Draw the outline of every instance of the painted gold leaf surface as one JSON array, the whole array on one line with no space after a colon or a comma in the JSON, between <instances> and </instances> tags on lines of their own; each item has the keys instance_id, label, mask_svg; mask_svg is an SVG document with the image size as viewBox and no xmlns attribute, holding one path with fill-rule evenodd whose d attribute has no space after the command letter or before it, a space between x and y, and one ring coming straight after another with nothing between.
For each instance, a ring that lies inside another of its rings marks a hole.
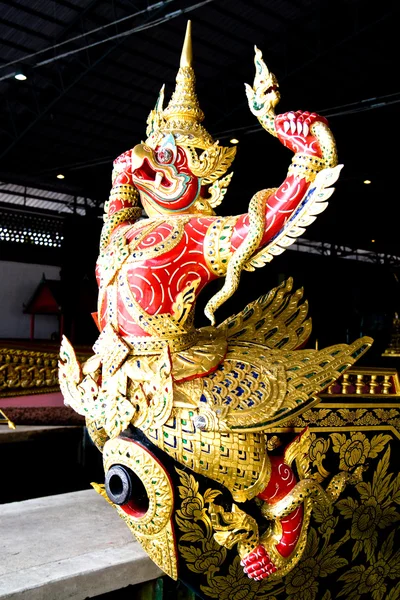
<instances>
[{"instance_id":1,"label":"painted gold leaf surface","mask_svg":"<svg viewBox=\"0 0 400 600\"><path fill-rule=\"evenodd\" d=\"M344 409L346 428L341 424L328 427L318 425L330 415L334 424L339 408L313 408L303 420L311 429L310 459L313 463L313 476L324 483L328 483L332 474L338 471L341 461L343 470L352 471L361 466L367 468L363 475L363 481L353 487L346 488L340 500L332 507L315 507L305 555L297 567L283 579L270 583L266 581L257 583L243 576L239 561L235 559L229 566L222 563L202 580L201 589L205 598L215 598L261 600L348 600L384 600L398 598L400 573L399 528L400 477L397 459L400 435L393 427L378 419L377 410L384 417L389 413L393 415L394 408L381 409L369 407ZM378 426L373 424L349 427L348 424L358 423L360 418L364 419L371 413L378 422ZM192 546L199 547L201 542L191 542ZM280 435L278 431L270 435Z\"/></svg>"}]
</instances>

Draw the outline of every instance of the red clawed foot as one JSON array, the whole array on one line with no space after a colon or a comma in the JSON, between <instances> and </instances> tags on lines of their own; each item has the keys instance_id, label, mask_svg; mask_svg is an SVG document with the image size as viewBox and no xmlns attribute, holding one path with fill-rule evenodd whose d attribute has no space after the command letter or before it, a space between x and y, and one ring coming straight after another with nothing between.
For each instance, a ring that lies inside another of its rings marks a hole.
<instances>
[{"instance_id":1,"label":"red clawed foot","mask_svg":"<svg viewBox=\"0 0 400 600\"><path fill-rule=\"evenodd\" d=\"M250 553L242 559L241 564L245 573L246 573L248 577L258 581L266 578L277 570L277 567L272 563L268 554L263 546L259 545Z\"/></svg>"}]
</instances>

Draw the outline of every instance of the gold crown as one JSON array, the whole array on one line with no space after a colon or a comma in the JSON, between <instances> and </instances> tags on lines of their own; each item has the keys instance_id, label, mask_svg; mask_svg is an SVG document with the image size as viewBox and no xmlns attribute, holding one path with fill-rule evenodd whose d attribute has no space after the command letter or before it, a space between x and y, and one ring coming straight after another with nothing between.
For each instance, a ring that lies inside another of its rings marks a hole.
<instances>
[{"instance_id":1,"label":"gold crown","mask_svg":"<svg viewBox=\"0 0 400 600\"><path fill-rule=\"evenodd\" d=\"M177 144L186 147L189 152L189 165L193 174L203 179L202 184L211 183L222 176L230 166L236 154L236 147L224 147L219 145L201 124L204 119L204 114L199 105L195 89L195 76L192 64L191 22L188 21L180 62L180 67L176 79L176 86L167 108L163 109L164 93L164 86L162 87L154 109L150 112L147 122L148 126L146 132L148 138L146 142L150 147L155 148L165 134L172 134ZM203 150L202 154L196 151Z\"/></svg>"}]
</instances>

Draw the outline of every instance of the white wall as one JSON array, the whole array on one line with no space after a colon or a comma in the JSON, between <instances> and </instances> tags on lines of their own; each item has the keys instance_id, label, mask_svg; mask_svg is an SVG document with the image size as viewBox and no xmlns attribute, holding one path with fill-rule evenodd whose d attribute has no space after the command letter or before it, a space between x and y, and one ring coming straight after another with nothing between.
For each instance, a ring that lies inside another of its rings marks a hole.
<instances>
[{"instance_id":1,"label":"white wall","mask_svg":"<svg viewBox=\"0 0 400 600\"><path fill-rule=\"evenodd\" d=\"M23 303L27 304L40 282L44 272L46 279L60 279L60 267L54 266L4 261L0 261L0 338L30 338L30 315L23 314ZM58 329L58 320L56 316L38 315L35 318L35 339L50 339L51 334Z\"/></svg>"}]
</instances>

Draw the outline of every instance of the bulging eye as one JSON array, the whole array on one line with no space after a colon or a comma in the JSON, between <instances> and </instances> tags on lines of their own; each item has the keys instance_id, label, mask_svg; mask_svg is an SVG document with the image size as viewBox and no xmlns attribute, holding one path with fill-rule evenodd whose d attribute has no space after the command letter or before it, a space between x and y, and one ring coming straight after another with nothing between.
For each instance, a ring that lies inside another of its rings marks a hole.
<instances>
[{"instance_id":1,"label":"bulging eye","mask_svg":"<svg viewBox=\"0 0 400 600\"><path fill-rule=\"evenodd\" d=\"M174 155L171 149L163 147L162 147L158 150L157 154L157 158L158 162L163 164L167 164L171 163L174 157Z\"/></svg>"},{"instance_id":2,"label":"bulging eye","mask_svg":"<svg viewBox=\"0 0 400 600\"><path fill-rule=\"evenodd\" d=\"M176 145L175 140L172 134L168 134L164 136L164 137L162 142L157 150L156 157L157 155L157 161L161 164L170 164L175 162L177 155L177 149Z\"/></svg>"}]
</instances>

